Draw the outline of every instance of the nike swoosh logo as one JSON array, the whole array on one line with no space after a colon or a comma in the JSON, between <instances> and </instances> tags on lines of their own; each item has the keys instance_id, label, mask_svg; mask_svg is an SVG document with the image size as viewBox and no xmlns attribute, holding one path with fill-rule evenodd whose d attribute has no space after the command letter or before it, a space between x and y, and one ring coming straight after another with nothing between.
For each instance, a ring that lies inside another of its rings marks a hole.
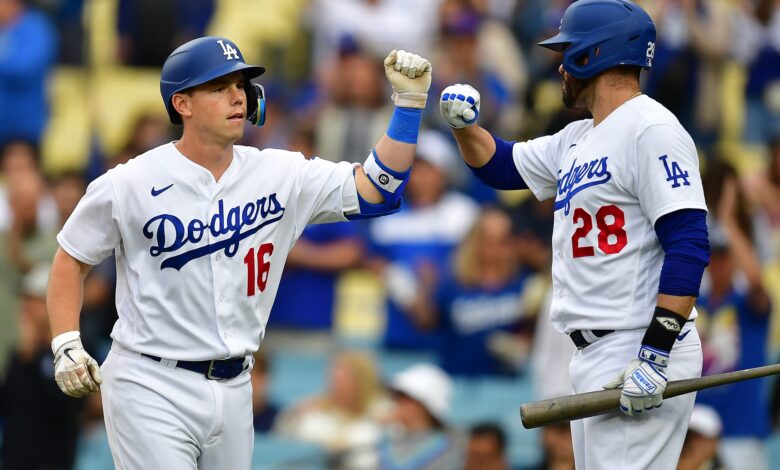
<instances>
[{"instance_id":1,"label":"nike swoosh logo","mask_svg":"<svg viewBox=\"0 0 780 470\"><path fill-rule=\"evenodd\" d=\"M690 332L692 330L688 330L683 333L678 335L677 338L678 341L682 341Z\"/></svg>"},{"instance_id":2,"label":"nike swoosh logo","mask_svg":"<svg viewBox=\"0 0 780 470\"><path fill-rule=\"evenodd\" d=\"M158 196L159 195L173 186L173 182L172 184L158 190L153 187L152 187L151 191L151 195L154 197Z\"/></svg>"},{"instance_id":3,"label":"nike swoosh logo","mask_svg":"<svg viewBox=\"0 0 780 470\"><path fill-rule=\"evenodd\" d=\"M69 353L74 348L68 348L63 351L63 353L64 355L73 362L75 363L76 361L71 357Z\"/></svg>"},{"instance_id":4,"label":"nike swoosh logo","mask_svg":"<svg viewBox=\"0 0 780 470\"><path fill-rule=\"evenodd\" d=\"M573 144L571 144L569 148L570 149L576 146L577 144L575 143Z\"/></svg>"}]
</instances>

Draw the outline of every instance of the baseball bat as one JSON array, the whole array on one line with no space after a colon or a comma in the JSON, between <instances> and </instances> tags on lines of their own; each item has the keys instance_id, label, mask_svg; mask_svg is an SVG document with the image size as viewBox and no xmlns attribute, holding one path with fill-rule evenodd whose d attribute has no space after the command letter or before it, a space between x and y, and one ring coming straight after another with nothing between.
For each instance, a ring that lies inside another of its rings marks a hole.
<instances>
[{"instance_id":1,"label":"baseball bat","mask_svg":"<svg viewBox=\"0 0 780 470\"><path fill-rule=\"evenodd\" d=\"M621 389L612 389L571 395L534 402L521 405L520 410L522 422L525 428L529 429L551 424L586 418L618 410ZM766 366L689 379L670 381L663 395L664 399L704 389L750 379L758 378L776 374L780 374L780 363Z\"/></svg>"}]
</instances>

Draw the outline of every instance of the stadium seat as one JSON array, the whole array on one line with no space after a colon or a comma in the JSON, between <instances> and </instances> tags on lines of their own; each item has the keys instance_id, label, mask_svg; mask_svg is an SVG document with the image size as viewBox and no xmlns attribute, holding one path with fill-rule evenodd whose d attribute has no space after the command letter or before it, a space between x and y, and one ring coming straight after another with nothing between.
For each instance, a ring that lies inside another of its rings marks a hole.
<instances>
[{"instance_id":1,"label":"stadium seat","mask_svg":"<svg viewBox=\"0 0 780 470\"><path fill-rule=\"evenodd\" d=\"M252 466L252 470L270 470L274 469L295 470L314 470L327 468L327 454L318 446L265 434L256 434Z\"/></svg>"}]
</instances>

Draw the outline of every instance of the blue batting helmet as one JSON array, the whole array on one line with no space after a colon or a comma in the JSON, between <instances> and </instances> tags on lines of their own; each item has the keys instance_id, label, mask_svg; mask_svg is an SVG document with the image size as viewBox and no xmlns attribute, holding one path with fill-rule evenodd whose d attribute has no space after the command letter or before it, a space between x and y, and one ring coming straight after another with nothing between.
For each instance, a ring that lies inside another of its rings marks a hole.
<instances>
[{"instance_id":1,"label":"blue batting helmet","mask_svg":"<svg viewBox=\"0 0 780 470\"><path fill-rule=\"evenodd\" d=\"M655 51L656 30L652 19L641 7L628 0L579 0L570 5L566 10L561 21L560 30L557 35L539 43L538 45L563 53L563 69L574 77L583 79L591 77L609 68L621 65L630 65L650 69ZM583 59L587 57L587 64Z\"/></svg>"},{"instance_id":2,"label":"blue batting helmet","mask_svg":"<svg viewBox=\"0 0 780 470\"><path fill-rule=\"evenodd\" d=\"M174 94L217 78L238 71L242 71L246 78L247 82L244 89L247 95L247 119L258 125L262 124L259 114L264 106L262 99L262 87L251 84L250 80L264 73L265 69L260 66L246 64L241 53L235 43L224 37L208 36L192 40L180 46L169 55L162 68L160 84L160 90L171 122L175 124L182 124L181 117L173 107L171 99Z\"/></svg>"}]
</instances>

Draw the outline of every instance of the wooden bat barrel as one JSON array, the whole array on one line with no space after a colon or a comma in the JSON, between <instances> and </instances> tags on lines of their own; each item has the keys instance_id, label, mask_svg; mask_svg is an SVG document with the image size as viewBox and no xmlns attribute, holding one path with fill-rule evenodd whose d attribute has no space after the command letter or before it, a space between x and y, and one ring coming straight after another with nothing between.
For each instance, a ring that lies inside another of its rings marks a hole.
<instances>
[{"instance_id":1,"label":"wooden bat barrel","mask_svg":"<svg viewBox=\"0 0 780 470\"><path fill-rule=\"evenodd\" d=\"M544 400L521 405L520 410L522 422L526 430L546 425L590 417L618 410L621 391L617 389L613 389L572 395ZM663 395L665 399L704 389L750 379L758 378L776 374L780 374L780 363L766 366L689 379L670 381Z\"/></svg>"}]
</instances>

